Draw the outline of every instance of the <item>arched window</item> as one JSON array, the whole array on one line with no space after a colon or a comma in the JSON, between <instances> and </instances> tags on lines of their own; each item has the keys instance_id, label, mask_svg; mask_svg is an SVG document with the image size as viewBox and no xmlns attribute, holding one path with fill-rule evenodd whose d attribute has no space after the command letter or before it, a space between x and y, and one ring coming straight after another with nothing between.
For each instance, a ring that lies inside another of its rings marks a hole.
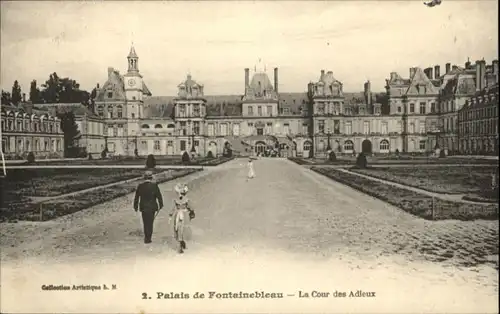
<instances>
[{"instance_id":1,"label":"arched window","mask_svg":"<svg viewBox=\"0 0 500 314\"><path fill-rule=\"evenodd\" d=\"M169 124L168 123L167 128L175 128L175 125L173 124Z\"/></svg>"},{"instance_id":2,"label":"arched window","mask_svg":"<svg viewBox=\"0 0 500 314\"><path fill-rule=\"evenodd\" d=\"M122 105L118 105L117 108L117 116L118 118L122 118L123 116L123 109Z\"/></svg>"},{"instance_id":3,"label":"arched window","mask_svg":"<svg viewBox=\"0 0 500 314\"><path fill-rule=\"evenodd\" d=\"M353 151L354 147L354 143L350 140L348 140L344 142L344 151Z\"/></svg>"},{"instance_id":4,"label":"arched window","mask_svg":"<svg viewBox=\"0 0 500 314\"><path fill-rule=\"evenodd\" d=\"M161 129L162 127L162 125L161 124L157 124L153 127L156 129Z\"/></svg>"},{"instance_id":5,"label":"arched window","mask_svg":"<svg viewBox=\"0 0 500 314\"><path fill-rule=\"evenodd\" d=\"M388 152L389 150L389 142L386 140L382 140L380 143L379 147L381 152Z\"/></svg>"},{"instance_id":6,"label":"arched window","mask_svg":"<svg viewBox=\"0 0 500 314\"><path fill-rule=\"evenodd\" d=\"M311 142L307 141L305 142L304 142L303 146L303 150L306 151L312 150L311 149Z\"/></svg>"},{"instance_id":7,"label":"arched window","mask_svg":"<svg viewBox=\"0 0 500 314\"><path fill-rule=\"evenodd\" d=\"M113 118L113 106L111 105L109 106L108 107L108 118Z\"/></svg>"},{"instance_id":8,"label":"arched window","mask_svg":"<svg viewBox=\"0 0 500 314\"><path fill-rule=\"evenodd\" d=\"M104 107L101 105L100 104L97 108L97 112L100 117L104 117Z\"/></svg>"},{"instance_id":9,"label":"arched window","mask_svg":"<svg viewBox=\"0 0 500 314\"><path fill-rule=\"evenodd\" d=\"M148 124L144 124L140 127L144 129L149 129L150 128Z\"/></svg>"}]
</instances>

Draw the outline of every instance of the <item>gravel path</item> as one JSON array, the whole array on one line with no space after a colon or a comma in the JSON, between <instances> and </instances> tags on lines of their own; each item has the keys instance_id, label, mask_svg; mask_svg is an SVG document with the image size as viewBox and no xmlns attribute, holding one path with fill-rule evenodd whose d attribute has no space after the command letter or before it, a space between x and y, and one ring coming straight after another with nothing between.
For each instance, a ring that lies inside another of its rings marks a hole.
<instances>
[{"instance_id":1,"label":"gravel path","mask_svg":"<svg viewBox=\"0 0 500 314\"><path fill-rule=\"evenodd\" d=\"M189 227L188 249L183 256L174 252L167 212L161 212L156 220L152 246L143 244L140 218L131 208L133 194L48 223L2 224L2 301L2 311L44 312L55 311L80 312L168 312L185 313L197 311L226 312L304 312L308 311L401 313L408 312L498 312L498 221L425 221L286 160L274 159L255 160L256 178L246 182L245 161L237 160L179 179L190 184L189 196L198 215ZM141 293L146 292L155 299L157 291L187 293L214 291L253 291L284 292L282 300L168 300L141 300ZM107 292L71 293L71 297L61 298L61 292L45 292L40 299L42 284L117 284L118 290ZM377 298L298 298L298 291L376 291ZM173 187L178 179L160 185L168 208L174 194ZM8 239L19 239L12 248ZM30 302L21 301L31 297Z\"/></svg>"}]
</instances>

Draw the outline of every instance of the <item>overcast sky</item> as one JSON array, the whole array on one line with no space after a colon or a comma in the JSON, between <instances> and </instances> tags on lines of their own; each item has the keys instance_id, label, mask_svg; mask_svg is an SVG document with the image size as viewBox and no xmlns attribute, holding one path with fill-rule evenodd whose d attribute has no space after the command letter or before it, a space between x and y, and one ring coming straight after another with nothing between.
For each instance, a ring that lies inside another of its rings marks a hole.
<instances>
[{"instance_id":1,"label":"overcast sky","mask_svg":"<svg viewBox=\"0 0 500 314\"><path fill-rule=\"evenodd\" d=\"M361 91L365 80L370 79L374 91L383 91L385 82L391 71L395 71L407 78L410 66L428 67L440 63L443 72L446 62L462 65L470 57L472 61L483 58L489 63L498 56L498 20L497 1L467 1L443 0L441 5L431 8L424 6L422 0L397 2L355 1L307 2L131 2L119 1L106 3L1 1L1 88L10 91L14 80L18 79L24 92L29 93L29 82L35 78L41 85L54 70L60 76L73 78L89 91L98 83L103 84L107 77L108 65L124 73L127 68L126 57L133 42L139 58L139 68L153 95L175 95L177 85L190 72L194 79L204 84L206 94L243 94L244 67L254 68L260 57L265 65L272 81L272 68L279 67L279 89L283 92L302 92L310 80L317 80L321 69L333 71L335 78L343 82L345 91Z\"/></svg>"}]
</instances>

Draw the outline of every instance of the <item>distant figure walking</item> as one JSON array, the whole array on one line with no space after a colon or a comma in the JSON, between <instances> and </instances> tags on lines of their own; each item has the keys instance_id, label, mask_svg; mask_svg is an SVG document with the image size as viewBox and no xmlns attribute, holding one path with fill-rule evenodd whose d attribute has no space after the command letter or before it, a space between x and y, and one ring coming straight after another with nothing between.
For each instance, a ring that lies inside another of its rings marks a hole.
<instances>
[{"instance_id":1,"label":"distant figure walking","mask_svg":"<svg viewBox=\"0 0 500 314\"><path fill-rule=\"evenodd\" d=\"M157 212L163 208L163 199L157 183L153 181L153 173L150 171L146 171L143 182L138 185L135 195L134 202L134 208L136 212L140 210L142 215L144 234L144 243L151 243L152 241L153 225Z\"/></svg>"},{"instance_id":2,"label":"distant figure walking","mask_svg":"<svg viewBox=\"0 0 500 314\"><path fill-rule=\"evenodd\" d=\"M250 158L247 165L248 169L248 173L247 182L250 178L251 179L255 177L255 170L254 172L253 162L251 158Z\"/></svg>"}]
</instances>

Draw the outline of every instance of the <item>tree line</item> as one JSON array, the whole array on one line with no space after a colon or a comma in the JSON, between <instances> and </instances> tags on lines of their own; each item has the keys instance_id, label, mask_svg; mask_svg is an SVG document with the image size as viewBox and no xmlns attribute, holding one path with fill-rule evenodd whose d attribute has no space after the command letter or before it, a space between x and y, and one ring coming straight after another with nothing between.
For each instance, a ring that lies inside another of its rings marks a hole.
<instances>
[{"instance_id":1,"label":"tree line","mask_svg":"<svg viewBox=\"0 0 500 314\"><path fill-rule=\"evenodd\" d=\"M95 88L90 92L80 89L80 84L68 77L62 78L55 72L49 75L49 79L39 88L35 79L30 84L29 99L35 108L37 104L66 103L81 103L93 112L94 106L94 102L97 92ZM76 157L86 155L85 148L80 148L77 141L81 138L81 134L76 123L74 113L70 111L63 112L56 112L57 117L61 120L61 130L64 135L64 153L65 157ZM12 104L17 106L24 101L22 91L18 81L15 79L11 92L1 90L1 104Z\"/></svg>"}]
</instances>

